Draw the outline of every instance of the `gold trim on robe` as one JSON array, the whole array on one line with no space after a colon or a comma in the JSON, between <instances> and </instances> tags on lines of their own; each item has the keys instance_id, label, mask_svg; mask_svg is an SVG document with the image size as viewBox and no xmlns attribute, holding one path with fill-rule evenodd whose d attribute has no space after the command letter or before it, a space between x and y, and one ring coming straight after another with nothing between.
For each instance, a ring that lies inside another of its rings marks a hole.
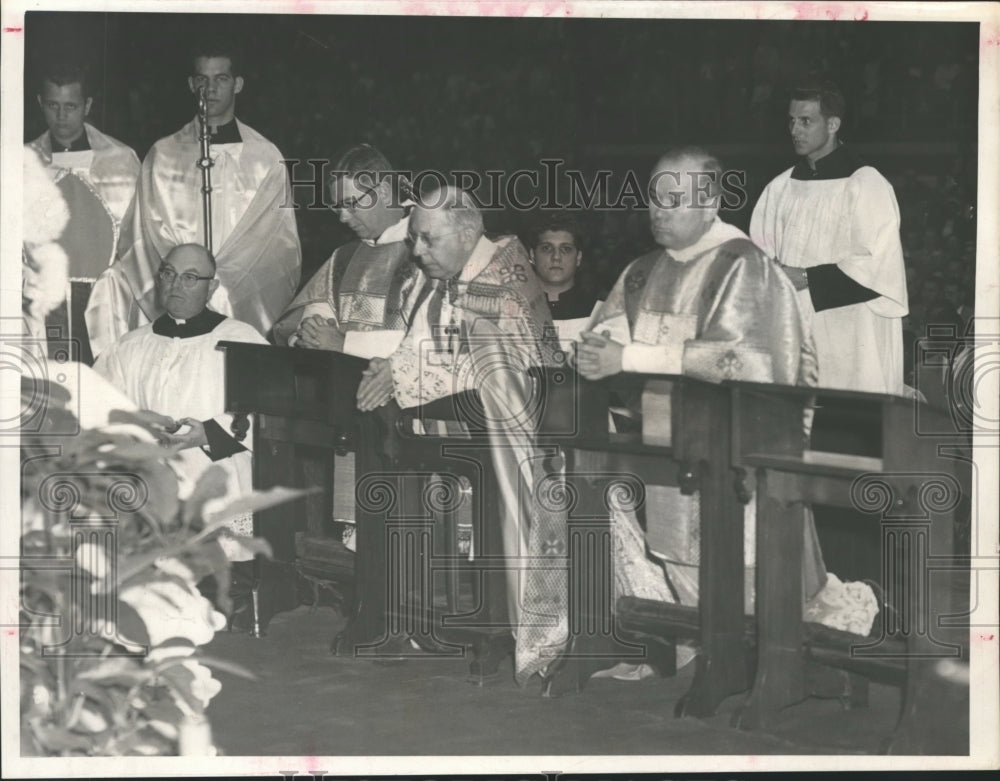
<instances>
[{"instance_id":1,"label":"gold trim on robe","mask_svg":"<svg viewBox=\"0 0 1000 781\"><path fill-rule=\"evenodd\" d=\"M516 630L515 678L521 684L547 668L568 640L567 528L565 510L536 500L536 489L549 477L543 465L545 455L534 443L539 410L538 391L528 370L532 367L563 365L563 358L547 304L523 246L515 237L504 237L493 243L483 236L459 277L450 284L435 279L429 283L447 288L439 322L427 323L427 306L415 306L411 326L399 349L390 357L397 399L401 406L413 406L472 389L478 390L483 406L495 472L502 499L502 534L507 572L508 611ZM437 340L443 327L446 339Z\"/></svg>"},{"instance_id":2,"label":"gold trim on robe","mask_svg":"<svg viewBox=\"0 0 1000 781\"><path fill-rule=\"evenodd\" d=\"M633 353L629 370L686 375L712 382L735 380L809 386L816 385L817 368L815 352L807 323L797 303L794 287L783 271L746 238L741 231L717 219L693 246L677 251L656 250L632 262L621 275L604 305L595 314L591 327L600 331L607 326L628 344L624 351ZM700 526L700 503L697 495L683 496L677 488L654 487L646 492L647 540L650 550L662 560L681 604L697 605ZM805 530L804 576L807 596L814 595L827 578L810 517ZM746 602L749 610L753 603L753 571L755 556L755 503L752 499L745 510L744 531Z\"/></svg>"},{"instance_id":3,"label":"gold trim on robe","mask_svg":"<svg viewBox=\"0 0 1000 781\"><path fill-rule=\"evenodd\" d=\"M123 222L132 203L141 167L136 153L126 145L85 122L84 129L93 154L88 169L70 169L91 185L119 226ZM53 167L53 156L50 133L46 132L26 145L37 152L46 166Z\"/></svg>"},{"instance_id":4,"label":"gold trim on robe","mask_svg":"<svg viewBox=\"0 0 1000 781\"><path fill-rule=\"evenodd\" d=\"M59 343L76 342L79 360L89 365L93 360L85 315L94 282L117 258L122 219L128 219L140 170L139 160L131 148L85 123L84 129L90 148L85 151L53 154L50 132L44 133L25 146L36 153L62 194L72 217L57 242L66 252L70 282L67 286L65 303L48 317L47 326L59 335ZM29 258L35 250L25 245ZM65 347L49 345L57 352Z\"/></svg>"},{"instance_id":5,"label":"gold trim on robe","mask_svg":"<svg viewBox=\"0 0 1000 781\"><path fill-rule=\"evenodd\" d=\"M277 345L288 344L306 313L306 308L313 304L327 303L340 331L405 330L408 322L407 299L420 274L419 268L412 262L408 246L403 242L370 245L358 240L339 247L294 299L275 324L273 333Z\"/></svg>"},{"instance_id":6,"label":"gold trim on robe","mask_svg":"<svg viewBox=\"0 0 1000 781\"><path fill-rule=\"evenodd\" d=\"M248 323L265 336L294 294L300 279L301 255L289 180L279 150L259 133L237 120L242 143L213 145L212 191L214 248L220 285L209 304L212 309ZM162 313L155 296L155 273L169 249L182 243L204 243L201 171L197 165L200 154L197 123L194 119L177 132L157 142L144 160L132 218L123 225L120 258L97 282L87 312L95 354L129 330L156 319Z\"/></svg>"}]
</instances>

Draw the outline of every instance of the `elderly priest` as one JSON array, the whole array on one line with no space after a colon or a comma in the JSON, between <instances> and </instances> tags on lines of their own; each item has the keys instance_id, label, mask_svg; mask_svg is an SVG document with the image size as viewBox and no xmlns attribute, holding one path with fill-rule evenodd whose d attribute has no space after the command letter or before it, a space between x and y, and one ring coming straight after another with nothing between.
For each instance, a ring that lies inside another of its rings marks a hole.
<instances>
[{"instance_id":1,"label":"elderly priest","mask_svg":"<svg viewBox=\"0 0 1000 781\"><path fill-rule=\"evenodd\" d=\"M188 244L172 248L158 269L156 285L159 304L166 312L151 323L128 333L100 354L94 368L141 408L163 416L163 441L168 445L201 450L200 473L187 476L193 481L215 462L224 468L229 476L228 495L233 498L252 491L251 452L228 433L231 417L225 414L225 376L224 353L216 347L221 340L266 344L254 327L207 308L207 302L219 285L213 256L201 245ZM224 536L219 539L230 560L249 562L252 554ZM229 524L236 535L252 535L252 515L246 515ZM248 563L234 569L234 581L247 580Z\"/></svg>"},{"instance_id":2,"label":"elderly priest","mask_svg":"<svg viewBox=\"0 0 1000 781\"><path fill-rule=\"evenodd\" d=\"M482 405L480 424L488 431L496 477L502 498L502 539L507 568L507 603L516 638L515 678L522 684L536 673L543 673L566 638L566 581L564 565L566 517L534 500L534 488L543 472L533 440L535 426L530 368L560 364L562 359L549 310L523 245L515 238L486 239L481 214L468 194L452 187L428 193L411 213L407 237L428 281L414 293L411 322L402 343L387 359L373 358L358 391L358 407L365 412L395 401L402 409L425 405L458 394L473 393ZM548 558L549 566L536 566ZM537 562L533 569L523 561Z\"/></svg>"}]
</instances>

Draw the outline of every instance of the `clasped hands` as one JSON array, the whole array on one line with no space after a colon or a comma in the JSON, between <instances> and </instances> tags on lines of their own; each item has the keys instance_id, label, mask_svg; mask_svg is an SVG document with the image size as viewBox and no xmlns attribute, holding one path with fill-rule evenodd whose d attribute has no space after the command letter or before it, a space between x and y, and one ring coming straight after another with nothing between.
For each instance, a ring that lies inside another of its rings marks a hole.
<instances>
[{"instance_id":1,"label":"clasped hands","mask_svg":"<svg viewBox=\"0 0 1000 781\"><path fill-rule=\"evenodd\" d=\"M367 412L383 406L392 398L394 389L391 364L389 359L375 357L371 360L368 367L362 372L362 378L357 391L357 406L360 411Z\"/></svg>"},{"instance_id":2,"label":"clasped hands","mask_svg":"<svg viewBox=\"0 0 1000 781\"><path fill-rule=\"evenodd\" d=\"M599 333L595 331L585 331L580 334L581 341L575 343L575 353L571 353L570 361L581 375L589 380L597 380L622 372L622 365L624 345L610 338L610 330Z\"/></svg>"},{"instance_id":3,"label":"clasped hands","mask_svg":"<svg viewBox=\"0 0 1000 781\"><path fill-rule=\"evenodd\" d=\"M312 349L319 349L335 351L343 351L345 337L336 324L336 320L324 318L320 315L313 315L302 320L297 331L298 339L295 345Z\"/></svg>"},{"instance_id":4,"label":"clasped hands","mask_svg":"<svg viewBox=\"0 0 1000 781\"><path fill-rule=\"evenodd\" d=\"M193 418L187 417L176 420L168 416L157 413L150 410L140 410L136 414L146 422L152 429L159 443L164 446L181 449L206 446L208 442L203 422ZM185 426L187 430L179 433Z\"/></svg>"}]
</instances>

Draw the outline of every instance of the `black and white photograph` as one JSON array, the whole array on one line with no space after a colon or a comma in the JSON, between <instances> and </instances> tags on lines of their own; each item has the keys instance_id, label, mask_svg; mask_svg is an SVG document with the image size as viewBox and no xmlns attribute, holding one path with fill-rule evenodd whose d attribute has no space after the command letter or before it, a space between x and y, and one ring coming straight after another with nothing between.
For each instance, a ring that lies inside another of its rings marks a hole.
<instances>
[{"instance_id":1,"label":"black and white photograph","mask_svg":"<svg viewBox=\"0 0 1000 781\"><path fill-rule=\"evenodd\" d=\"M1000 4L566 1L562 2L22 2L3 7L0 277L0 541L3 776L14 778L180 776L367 777L738 776L764 770L1000 769L997 474L1000 469Z\"/></svg>"}]
</instances>

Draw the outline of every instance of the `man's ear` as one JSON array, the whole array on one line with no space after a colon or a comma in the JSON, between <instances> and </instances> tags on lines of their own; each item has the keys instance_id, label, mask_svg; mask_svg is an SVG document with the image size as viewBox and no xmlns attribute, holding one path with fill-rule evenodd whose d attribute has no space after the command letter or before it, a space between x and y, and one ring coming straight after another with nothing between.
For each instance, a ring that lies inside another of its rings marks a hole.
<instances>
[{"instance_id":1,"label":"man's ear","mask_svg":"<svg viewBox=\"0 0 1000 781\"><path fill-rule=\"evenodd\" d=\"M85 102L84 107L84 117L89 116L93 101L93 97L88 97Z\"/></svg>"},{"instance_id":2,"label":"man's ear","mask_svg":"<svg viewBox=\"0 0 1000 781\"><path fill-rule=\"evenodd\" d=\"M237 94L241 92L243 88L244 84L244 80L242 76L237 76L235 79L234 93Z\"/></svg>"},{"instance_id":3,"label":"man's ear","mask_svg":"<svg viewBox=\"0 0 1000 781\"><path fill-rule=\"evenodd\" d=\"M827 126L829 134L837 134L841 126L841 118L836 116L832 116L827 119Z\"/></svg>"},{"instance_id":4,"label":"man's ear","mask_svg":"<svg viewBox=\"0 0 1000 781\"><path fill-rule=\"evenodd\" d=\"M462 243L465 248L470 250L475 247L478 240L476 235L476 231L468 227L461 230L461 235Z\"/></svg>"},{"instance_id":5,"label":"man's ear","mask_svg":"<svg viewBox=\"0 0 1000 781\"><path fill-rule=\"evenodd\" d=\"M583 252L578 250L577 254L576 267L579 268L581 264L583 256Z\"/></svg>"},{"instance_id":6,"label":"man's ear","mask_svg":"<svg viewBox=\"0 0 1000 781\"><path fill-rule=\"evenodd\" d=\"M217 276L210 280L208 288L209 292L209 300L214 295L220 284L219 278Z\"/></svg>"},{"instance_id":7,"label":"man's ear","mask_svg":"<svg viewBox=\"0 0 1000 781\"><path fill-rule=\"evenodd\" d=\"M379 181L377 187L379 203L388 206L399 206L399 203L393 203L392 194L392 184L389 178L385 177Z\"/></svg>"},{"instance_id":8,"label":"man's ear","mask_svg":"<svg viewBox=\"0 0 1000 781\"><path fill-rule=\"evenodd\" d=\"M192 94L197 94L197 89L195 79L193 76L188 76L188 82L189 88Z\"/></svg>"},{"instance_id":9,"label":"man's ear","mask_svg":"<svg viewBox=\"0 0 1000 781\"><path fill-rule=\"evenodd\" d=\"M529 248L528 251L529 260L533 266L535 263L534 251L533 248Z\"/></svg>"}]
</instances>

